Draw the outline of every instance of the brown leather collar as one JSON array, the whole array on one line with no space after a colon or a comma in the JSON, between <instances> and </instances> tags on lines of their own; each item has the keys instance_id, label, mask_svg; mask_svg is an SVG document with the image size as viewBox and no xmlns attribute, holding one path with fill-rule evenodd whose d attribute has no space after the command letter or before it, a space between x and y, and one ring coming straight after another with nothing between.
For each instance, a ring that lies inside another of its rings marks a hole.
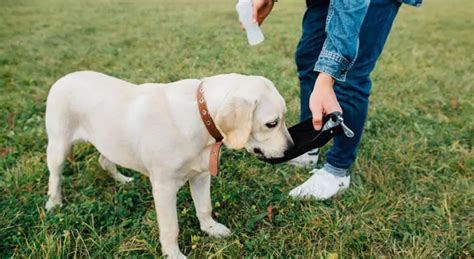
<instances>
[{"instance_id":1,"label":"brown leather collar","mask_svg":"<svg viewBox=\"0 0 474 259\"><path fill-rule=\"evenodd\" d=\"M209 159L209 171L212 176L216 176L218 173L218 169L220 149L223 143L222 142L223 137L217 128L209 112L204 95L204 90L201 82L197 89L197 102L200 115L203 122L210 135L217 141L211 148Z\"/></svg>"}]
</instances>

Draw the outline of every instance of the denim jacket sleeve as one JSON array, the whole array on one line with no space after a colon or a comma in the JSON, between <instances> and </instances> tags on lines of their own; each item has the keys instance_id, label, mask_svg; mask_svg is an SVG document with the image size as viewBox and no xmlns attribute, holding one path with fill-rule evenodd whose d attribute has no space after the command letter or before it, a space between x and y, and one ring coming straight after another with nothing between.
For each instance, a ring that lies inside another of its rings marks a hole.
<instances>
[{"instance_id":1,"label":"denim jacket sleeve","mask_svg":"<svg viewBox=\"0 0 474 259\"><path fill-rule=\"evenodd\" d=\"M326 33L326 38L321 52L313 70L315 71L327 73L337 80L341 81L345 81L347 73L354 63L356 58L359 44L359 32L371 0L331 0L329 6L325 29Z\"/></svg>"}]
</instances>

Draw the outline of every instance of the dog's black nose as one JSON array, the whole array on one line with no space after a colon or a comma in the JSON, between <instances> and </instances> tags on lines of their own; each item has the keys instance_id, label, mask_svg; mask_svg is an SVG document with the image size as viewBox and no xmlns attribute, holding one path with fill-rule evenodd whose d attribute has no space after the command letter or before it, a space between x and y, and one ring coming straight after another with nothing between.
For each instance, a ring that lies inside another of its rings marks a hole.
<instances>
[{"instance_id":1,"label":"dog's black nose","mask_svg":"<svg viewBox=\"0 0 474 259\"><path fill-rule=\"evenodd\" d=\"M255 154L257 154L264 155L262 151L258 148L254 148L253 150Z\"/></svg>"}]
</instances>

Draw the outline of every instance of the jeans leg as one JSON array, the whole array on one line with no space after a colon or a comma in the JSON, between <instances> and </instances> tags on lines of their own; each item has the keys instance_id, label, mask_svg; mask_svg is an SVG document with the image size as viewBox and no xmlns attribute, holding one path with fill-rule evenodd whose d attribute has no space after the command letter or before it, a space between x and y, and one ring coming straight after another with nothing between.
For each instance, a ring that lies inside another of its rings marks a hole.
<instances>
[{"instance_id":1,"label":"jeans leg","mask_svg":"<svg viewBox=\"0 0 474 259\"><path fill-rule=\"evenodd\" d=\"M313 0L311 1L307 1L307 9L304 15L302 25L302 35L298 44L295 56L295 61L297 66L298 76L300 83L300 120L302 121L311 117L311 112L309 108L309 99L315 83L318 72L312 71L321 51L324 41L326 37L325 32L325 24L328 11L329 1L323 0Z\"/></svg>"},{"instance_id":2,"label":"jeans leg","mask_svg":"<svg viewBox=\"0 0 474 259\"><path fill-rule=\"evenodd\" d=\"M355 136L351 139L344 136L339 136L335 138L332 146L326 155L327 163L335 168L348 169L351 167L356 158L358 148L367 116L368 106L368 101L372 84L370 74L373 70L377 60L381 53L399 8L400 4L392 0L373 0L370 5L359 34L360 45L359 46L358 56L353 66L347 75L346 82L340 82L336 81L334 88L339 102L343 110L343 116L346 125L354 131Z\"/></svg>"}]
</instances>

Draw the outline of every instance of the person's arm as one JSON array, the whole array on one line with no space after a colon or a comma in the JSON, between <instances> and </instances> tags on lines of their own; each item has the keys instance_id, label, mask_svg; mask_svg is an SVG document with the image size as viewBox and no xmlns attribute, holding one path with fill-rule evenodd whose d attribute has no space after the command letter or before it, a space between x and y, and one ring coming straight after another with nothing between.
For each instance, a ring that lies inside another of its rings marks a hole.
<instances>
[{"instance_id":1,"label":"person's arm","mask_svg":"<svg viewBox=\"0 0 474 259\"><path fill-rule=\"evenodd\" d=\"M335 80L345 81L347 73L353 65L356 58L359 45L359 34L361 26L367 12L371 0L331 0L328 11L328 15L326 23L326 38L321 52L313 70L319 72L309 103L312 113L314 129L320 130L322 126L322 116L336 111L342 112L333 89Z\"/></svg>"},{"instance_id":2,"label":"person's arm","mask_svg":"<svg viewBox=\"0 0 474 259\"><path fill-rule=\"evenodd\" d=\"M356 58L359 45L359 34L361 26L367 12L370 0L331 0L328 10L328 16L326 20L326 39L318 59L315 65L314 70L319 72L323 72L330 75L335 79L341 81L345 81L346 75L349 70L352 66Z\"/></svg>"},{"instance_id":3,"label":"person's arm","mask_svg":"<svg viewBox=\"0 0 474 259\"><path fill-rule=\"evenodd\" d=\"M314 70L320 72L315 83L314 89L310 97L309 107L312 112L313 120L313 124L316 130L320 130L322 126L322 116L336 111L342 111L335 94L333 88L335 80L345 81L347 73L353 64L357 56L359 41L358 37L361 26L371 0L331 0L329 5L328 16L326 26L326 39L324 43L323 48L315 65ZM261 24L271 11L273 6L273 0L253 0L253 20Z\"/></svg>"}]
</instances>

